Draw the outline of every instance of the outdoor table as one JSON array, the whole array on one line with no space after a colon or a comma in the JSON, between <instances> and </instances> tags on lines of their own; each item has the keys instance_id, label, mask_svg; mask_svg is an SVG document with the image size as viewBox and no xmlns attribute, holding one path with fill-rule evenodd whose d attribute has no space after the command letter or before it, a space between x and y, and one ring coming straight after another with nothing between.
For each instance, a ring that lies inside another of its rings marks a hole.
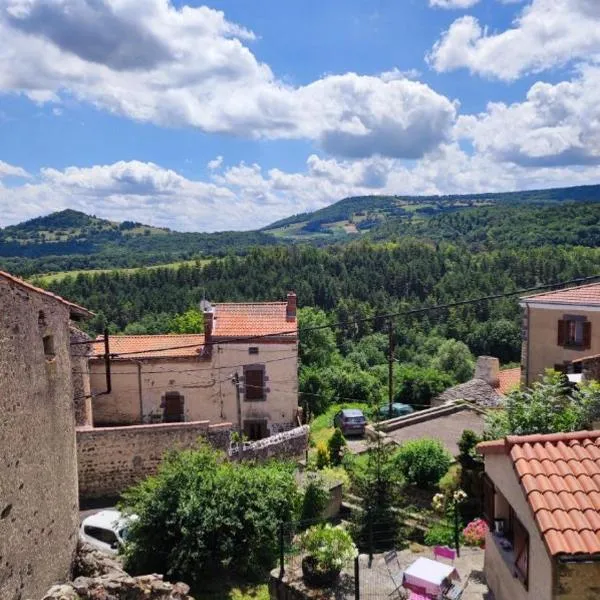
<instances>
[{"instance_id":1,"label":"outdoor table","mask_svg":"<svg viewBox=\"0 0 600 600\"><path fill-rule=\"evenodd\" d=\"M454 566L446 564L424 557L420 557L405 570L403 578L403 586L409 589L420 588L424 588L428 594L434 598L441 597L444 587L445 580L459 580L460 578L458 573Z\"/></svg>"}]
</instances>

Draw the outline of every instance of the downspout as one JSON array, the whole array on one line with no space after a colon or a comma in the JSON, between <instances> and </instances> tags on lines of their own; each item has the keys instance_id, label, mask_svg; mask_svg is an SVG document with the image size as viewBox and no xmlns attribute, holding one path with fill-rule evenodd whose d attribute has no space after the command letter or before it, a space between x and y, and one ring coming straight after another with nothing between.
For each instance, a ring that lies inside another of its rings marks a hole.
<instances>
[{"instance_id":1,"label":"downspout","mask_svg":"<svg viewBox=\"0 0 600 600\"><path fill-rule=\"evenodd\" d=\"M137 366L138 370L138 395L139 399L140 419L140 423L143 423L143 404L142 381L142 361L134 361Z\"/></svg>"},{"instance_id":2,"label":"downspout","mask_svg":"<svg viewBox=\"0 0 600 600\"><path fill-rule=\"evenodd\" d=\"M531 342L530 316L530 308L529 303L526 303L527 311L527 347L526 370L526 386L529 386L530 366Z\"/></svg>"}]
</instances>

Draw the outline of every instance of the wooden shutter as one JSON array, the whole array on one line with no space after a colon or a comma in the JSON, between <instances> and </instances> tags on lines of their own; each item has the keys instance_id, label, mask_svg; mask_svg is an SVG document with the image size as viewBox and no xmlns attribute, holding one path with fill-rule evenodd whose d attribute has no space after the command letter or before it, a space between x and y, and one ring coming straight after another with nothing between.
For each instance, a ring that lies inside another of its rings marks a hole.
<instances>
[{"instance_id":1,"label":"wooden shutter","mask_svg":"<svg viewBox=\"0 0 600 600\"><path fill-rule=\"evenodd\" d=\"M483 516L492 531L494 530L495 507L495 488L493 483L489 477L484 473L483 480Z\"/></svg>"},{"instance_id":2,"label":"wooden shutter","mask_svg":"<svg viewBox=\"0 0 600 600\"><path fill-rule=\"evenodd\" d=\"M517 577L524 585L527 589L528 583L529 546L529 536L527 531L518 519L515 517L513 526L514 528L514 554L515 558L514 565L515 573Z\"/></svg>"},{"instance_id":3,"label":"wooden shutter","mask_svg":"<svg viewBox=\"0 0 600 600\"><path fill-rule=\"evenodd\" d=\"M246 369L244 374L245 392L245 400L264 400L264 369L259 367Z\"/></svg>"},{"instance_id":4,"label":"wooden shutter","mask_svg":"<svg viewBox=\"0 0 600 600\"><path fill-rule=\"evenodd\" d=\"M591 323L589 322L584 322L583 325L583 349L589 349L591 346Z\"/></svg>"},{"instance_id":5,"label":"wooden shutter","mask_svg":"<svg viewBox=\"0 0 600 600\"><path fill-rule=\"evenodd\" d=\"M558 337L557 344L560 346L565 346L567 338L568 321L564 320L558 320Z\"/></svg>"}]
</instances>

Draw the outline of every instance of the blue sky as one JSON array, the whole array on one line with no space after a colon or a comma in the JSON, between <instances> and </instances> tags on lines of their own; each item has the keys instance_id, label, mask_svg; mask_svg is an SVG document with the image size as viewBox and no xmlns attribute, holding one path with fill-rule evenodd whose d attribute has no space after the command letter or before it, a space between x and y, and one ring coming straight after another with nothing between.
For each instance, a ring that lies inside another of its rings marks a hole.
<instances>
[{"instance_id":1,"label":"blue sky","mask_svg":"<svg viewBox=\"0 0 600 600\"><path fill-rule=\"evenodd\" d=\"M313 210L353 194L465 193L597 183L600 175L600 4L593 0L300 0L248 2L240 0L217 0L207 5L163 0L2 0L0 10L0 138L0 227L68 207L116 220L133 219L183 230L249 229L300 211Z\"/></svg>"}]
</instances>

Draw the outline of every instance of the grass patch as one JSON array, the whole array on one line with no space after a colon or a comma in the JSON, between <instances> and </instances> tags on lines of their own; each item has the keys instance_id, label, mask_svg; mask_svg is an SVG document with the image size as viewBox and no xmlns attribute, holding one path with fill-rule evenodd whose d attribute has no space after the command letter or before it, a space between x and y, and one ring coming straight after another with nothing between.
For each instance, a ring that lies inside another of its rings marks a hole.
<instances>
[{"instance_id":1,"label":"grass patch","mask_svg":"<svg viewBox=\"0 0 600 600\"><path fill-rule=\"evenodd\" d=\"M195 590L191 590L191 595L197 600L269 600L268 584L264 583L256 583L252 584L235 579L221 578L215 578L202 586L202 589Z\"/></svg>"},{"instance_id":2,"label":"grass patch","mask_svg":"<svg viewBox=\"0 0 600 600\"><path fill-rule=\"evenodd\" d=\"M322 441L326 443L333 433L334 428L333 423L333 418L338 411L344 408L360 408L368 419L370 414L370 406L365 403L341 403L331 405L326 412L314 419L310 425L310 433L311 445L315 446Z\"/></svg>"}]
</instances>

